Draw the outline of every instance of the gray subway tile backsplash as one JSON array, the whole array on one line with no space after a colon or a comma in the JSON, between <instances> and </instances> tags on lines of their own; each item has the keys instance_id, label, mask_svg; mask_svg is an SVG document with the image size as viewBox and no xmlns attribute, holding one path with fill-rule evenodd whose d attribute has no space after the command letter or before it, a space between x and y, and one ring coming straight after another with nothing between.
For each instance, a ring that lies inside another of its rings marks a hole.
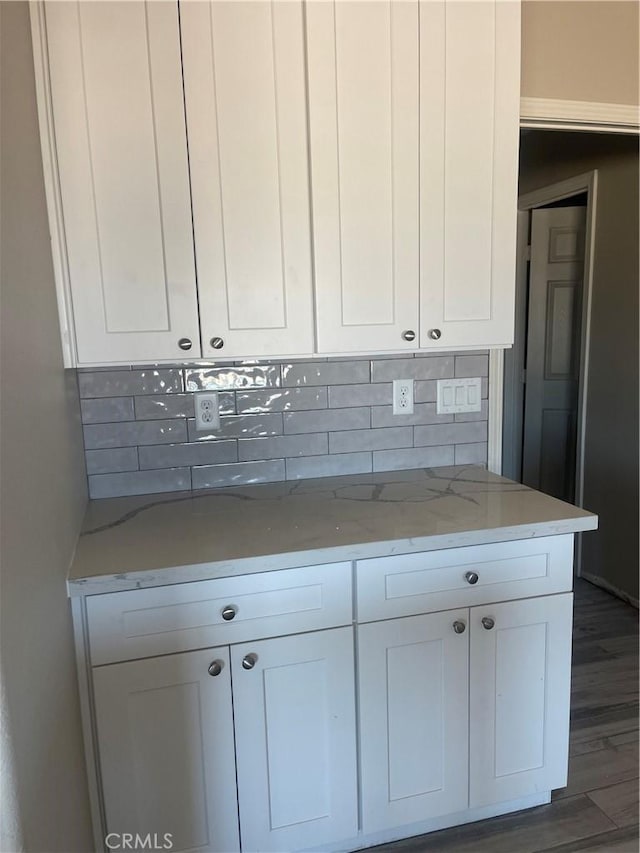
<instances>
[{"instance_id":1,"label":"gray subway tile backsplash","mask_svg":"<svg viewBox=\"0 0 640 853\"><path fill-rule=\"evenodd\" d=\"M372 454L368 452L359 452L341 455L328 455L286 460L286 480L294 480L330 476L336 476L348 474L367 473L372 472Z\"/></svg>"},{"instance_id":2,"label":"gray subway tile backsplash","mask_svg":"<svg viewBox=\"0 0 640 853\"><path fill-rule=\"evenodd\" d=\"M83 424L111 423L122 421L131 421L135 419L134 408L134 402L132 397L115 397L111 398L105 398L85 399L81 401L81 411ZM171 395L166 395L168 400Z\"/></svg>"},{"instance_id":3,"label":"gray subway tile backsplash","mask_svg":"<svg viewBox=\"0 0 640 853\"><path fill-rule=\"evenodd\" d=\"M285 462L282 458L273 460L248 462L239 462L231 464L212 465L192 468L192 489L217 488L234 485L242 485L271 482L279 482L285 480Z\"/></svg>"},{"instance_id":4,"label":"gray subway tile backsplash","mask_svg":"<svg viewBox=\"0 0 640 853\"><path fill-rule=\"evenodd\" d=\"M300 412L288 412L284 414L284 433L293 434L354 429L368 429L371 424L370 408L365 407L345 409L326 409L322 411Z\"/></svg>"},{"instance_id":5,"label":"gray subway tile backsplash","mask_svg":"<svg viewBox=\"0 0 640 853\"><path fill-rule=\"evenodd\" d=\"M130 495L151 494L163 492L190 490L191 486L191 471L189 467L169 469L93 475L88 477L90 498L103 498Z\"/></svg>"},{"instance_id":6,"label":"gray subway tile backsplash","mask_svg":"<svg viewBox=\"0 0 640 853\"><path fill-rule=\"evenodd\" d=\"M199 444L188 443L180 444L145 446L139 448L139 465L141 470L150 469L161 469L186 466L207 465L226 463L232 463L237 461L237 442L224 440Z\"/></svg>"},{"instance_id":7,"label":"gray subway tile backsplash","mask_svg":"<svg viewBox=\"0 0 640 853\"><path fill-rule=\"evenodd\" d=\"M287 364L282 364L282 373L283 385L287 387L298 386L326 386L344 384L369 383L370 377L370 360L346 361L332 361L321 362L307 362Z\"/></svg>"},{"instance_id":8,"label":"gray subway tile backsplash","mask_svg":"<svg viewBox=\"0 0 640 853\"><path fill-rule=\"evenodd\" d=\"M149 368L145 369L100 371L89 373L79 373L78 378L80 395L81 399L90 398L111 397L131 395L160 394L183 392L183 378L182 371L178 369Z\"/></svg>"},{"instance_id":9,"label":"gray subway tile backsplash","mask_svg":"<svg viewBox=\"0 0 640 853\"><path fill-rule=\"evenodd\" d=\"M216 363L78 370L90 494L92 498L221 487L233 485L455 464L487 464L488 352L330 358L239 362L233 365ZM482 412L452 416L436 414L436 379L457 376L482 377ZM195 429L193 392L218 390L221 417L219 430L201 432ZM414 378L414 414L395 416L392 412L392 379Z\"/></svg>"}]
</instances>

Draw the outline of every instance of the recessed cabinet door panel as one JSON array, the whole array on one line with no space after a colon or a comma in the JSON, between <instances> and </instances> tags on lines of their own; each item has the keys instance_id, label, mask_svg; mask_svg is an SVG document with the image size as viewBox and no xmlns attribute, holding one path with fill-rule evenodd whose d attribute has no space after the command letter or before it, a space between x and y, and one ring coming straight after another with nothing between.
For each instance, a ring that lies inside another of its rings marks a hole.
<instances>
[{"instance_id":1,"label":"recessed cabinet door panel","mask_svg":"<svg viewBox=\"0 0 640 853\"><path fill-rule=\"evenodd\" d=\"M312 301L304 55L304 28L301 2L205 2L186 0L181 7L185 86L198 277L204 355L243 356L311 353L313 349ZM214 337L224 341L219 350L210 343Z\"/></svg>"},{"instance_id":2,"label":"recessed cabinet door panel","mask_svg":"<svg viewBox=\"0 0 640 853\"><path fill-rule=\"evenodd\" d=\"M362 625L358 627L361 753L362 815L364 833L387 829L466 809L468 799L468 609ZM454 623L465 628L460 634L454 630Z\"/></svg>"},{"instance_id":3,"label":"recessed cabinet door panel","mask_svg":"<svg viewBox=\"0 0 640 853\"><path fill-rule=\"evenodd\" d=\"M484 806L566 786L569 724L572 607L573 595L568 593L535 599L471 608L470 754L470 808Z\"/></svg>"},{"instance_id":4,"label":"recessed cabinet door panel","mask_svg":"<svg viewBox=\"0 0 640 853\"><path fill-rule=\"evenodd\" d=\"M163 835L170 832L174 851L238 851L239 846L230 666L227 647L98 667L93 672L98 738L107 832ZM215 661L222 667L218 675L209 675L208 668Z\"/></svg>"},{"instance_id":5,"label":"recessed cabinet door panel","mask_svg":"<svg viewBox=\"0 0 640 853\"><path fill-rule=\"evenodd\" d=\"M418 2L320 2L307 4L309 104L318 348L319 352L414 349L417 345L418 289L419 268L418 205ZM408 330L415 332L414 340L405 340L401 335Z\"/></svg>"},{"instance_id":6,"label":"recessed cabinet door panel","mask_svg":"<svg viewBox=\"0 0 640 853\"><path fill-rule=\"evenodd\" d=\"M177 3L48 3L45 9L52 99L61 194L79 363L150 361L185 357L179 339L190 340L189 356L199 357L200 352Z\"/></svg>"},{"instance_id":7,"label":"recessed cabinet door panel","mask_svg":"<svg viewBox=\"0 0 640 853\"><path fill-rule=\"evenodd\" d=\"M233 683L242 848L251 851L276 851L304 849L355 836L357 832L357 814L353 636L351 627L232 646Z\"/></svg>"},{"instance_id":8,"label":"recessed cabinet door panel","mask_svg":"<svg viewBox=\"0 0 640 853\"><path fill-rule=\"evenodd\" d=\"M421 4L421 347L493 346L510 345L513 339L519 109L520 15L519 2L425 2ZM437 38L444 27L444 44Z\"/></svg>"}]
</instances>

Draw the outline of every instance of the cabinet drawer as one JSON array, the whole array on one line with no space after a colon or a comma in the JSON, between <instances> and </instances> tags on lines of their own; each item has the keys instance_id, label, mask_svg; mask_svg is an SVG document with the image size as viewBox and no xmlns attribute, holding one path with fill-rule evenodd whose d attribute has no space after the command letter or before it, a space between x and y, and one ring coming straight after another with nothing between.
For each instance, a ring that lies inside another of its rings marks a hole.
<instances>
[{"instance_id":1,"label":"cabinet drawer","mask_svg":"<svg viewBox=\"0 0 640 853\"><path fill-rule=\"evenodd\" d=\"M171 653L350 624L352 620L351 563L336 563L174 585L162 587L97 595L87 598L88 634L93 665ZM222 614L227 607L236 611L231 620L225 621Z\"/></svg>"},{"instance_id":2,"label":"cabinet drawer","mask_svg":"<svg viewBox=\"0 0 640 853\"><path fill-rule=\"evenodd\" d=\"M357 561L357 612L359 623L499 601L543 595L571 590L573 570L573 535L558 536L516 541ZM476 583L469 583L468 572L477 575Z\"/></svg>"}]
</instances>

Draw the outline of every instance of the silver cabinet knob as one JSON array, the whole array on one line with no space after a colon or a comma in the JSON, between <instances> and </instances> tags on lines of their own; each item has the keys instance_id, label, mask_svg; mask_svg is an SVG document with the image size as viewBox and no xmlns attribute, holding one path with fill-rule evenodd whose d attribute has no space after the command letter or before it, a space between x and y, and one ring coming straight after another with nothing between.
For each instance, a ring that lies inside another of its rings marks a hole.
<instances>
[{"instance_id":1,"label":"silver cabinet knob","mask_svg":"<svg viewBox=\"0 0 640 853\"><path fill-rule=\"evenodd\" d=\"M441 337L441 330L439 329L434 328L434 329L429 330L428 334L431 339L434 340L439 340Z\"/></svg>"},{"instance_id":2,"label":"silver cabinet knob","mask_svg":"<svg viewBox=\"0 0 640 853\"><path fill-rule=\"evenodd\" d=\"M213 337L210 341L211 347L215 349L222 349L224 345L224 339L220 337Z\"/></svg>"},{"instance_id":3,"label":"silver cabinet knob","mask_svg":"<svg viewBox=\"0 0 640 853\"><path fill-rule=\"evenodd\" d=\"M406 341L411 342L415 340L416 334L414 330L407 330L402 333L402 338Z\"/></svg>"},{"instance_id":4,"label":"silver cabinet knob","mask_svg":"<svg viewBox=\"0 0 640 853\"><path fill-rule=\"evenodd\" d=\"M481 620L482 625L486 630L490 630L494 627L495 623L494 619L490 617L483 617Z\"/></svg>"},{"instance_id":5,"label":"silver cabinet knob","mask_svg":"<svg viewBox=\"0 0 640 853\"><path fill-rule=\"evenodd\" d=\"M465 579L469 584L473 585L477 583L479 579L479 575L475 572L471 571L465 572Z\"/></svg>"},{"instance_id":6,"label":"silver cabinet knob","mask_svg":"<svg viewBox=\"0 0 640 853\"><path fill-rule=\"evenodd\" d=\"M187 338L181 338L178 342L179 348L186 351L192 349L192 341Z\"/></svg>"},{"instance_id":7,"label":"silver cabinet knob","mask_svg":"<svg viewBox=\"0 0 640 853\"><path fill-rule=\"evenodd\" d=\"M208 666L208 672L210 676L218 676L222 671L225 662L219 660L215 660Z\"/></svg>"},{"instance_id":8,"label":"silver cabinet knob","mask_svg":"<svg viewBox=\"0 0 640 853\"><path fill-rule=\"evenodd\" d=\"M245 656L242 660L242 667L246 670L251 670L255 665L258 659L258 655L251 653Z\"/></svg>"},{"instance_id":9,"label":"silver cabinet knob","mask_svg":"<svg viewBox=\"0 0 640 853\"><path fill-rule=\"evenodd\" d=\"M233 620L237 612L236 606L228 605L223 608L221 612L222 617L225 621L229 621Z\"/></svg>"},{"instance_id":10,"label":"silver cabinet knob","mask_svg":"<svg viewBox=\"0 0 640 853\"><path fill-rule=\"evenodd\" d=\"M461 620L456 620L453 624L453 629L456 634L463 634L466 628L466 623Z\"/></svg>"}]
</instances>

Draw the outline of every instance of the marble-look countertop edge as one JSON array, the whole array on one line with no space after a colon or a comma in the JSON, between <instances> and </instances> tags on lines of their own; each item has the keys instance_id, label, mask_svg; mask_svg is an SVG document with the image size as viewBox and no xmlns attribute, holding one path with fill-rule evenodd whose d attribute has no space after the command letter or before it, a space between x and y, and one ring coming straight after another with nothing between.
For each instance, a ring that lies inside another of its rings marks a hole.
<instances>
[{"instance_id":1,"label":"marble-look countertop edge","mask_svg":"<svg viewBox=\"0 0 640 853\"><path fill-rule=\"evenodd\" d=\"M380 557L526 539L583 532L597 529L598 517L590 514L580 517L534 522L506 527L476 529L393 540L385 540L278 553L227 560L162 567L144 570L67 579L67 591L70 598L206 580L244 574L253 574L289 568L368 559Z\"/></svg>"}]
</instances>

